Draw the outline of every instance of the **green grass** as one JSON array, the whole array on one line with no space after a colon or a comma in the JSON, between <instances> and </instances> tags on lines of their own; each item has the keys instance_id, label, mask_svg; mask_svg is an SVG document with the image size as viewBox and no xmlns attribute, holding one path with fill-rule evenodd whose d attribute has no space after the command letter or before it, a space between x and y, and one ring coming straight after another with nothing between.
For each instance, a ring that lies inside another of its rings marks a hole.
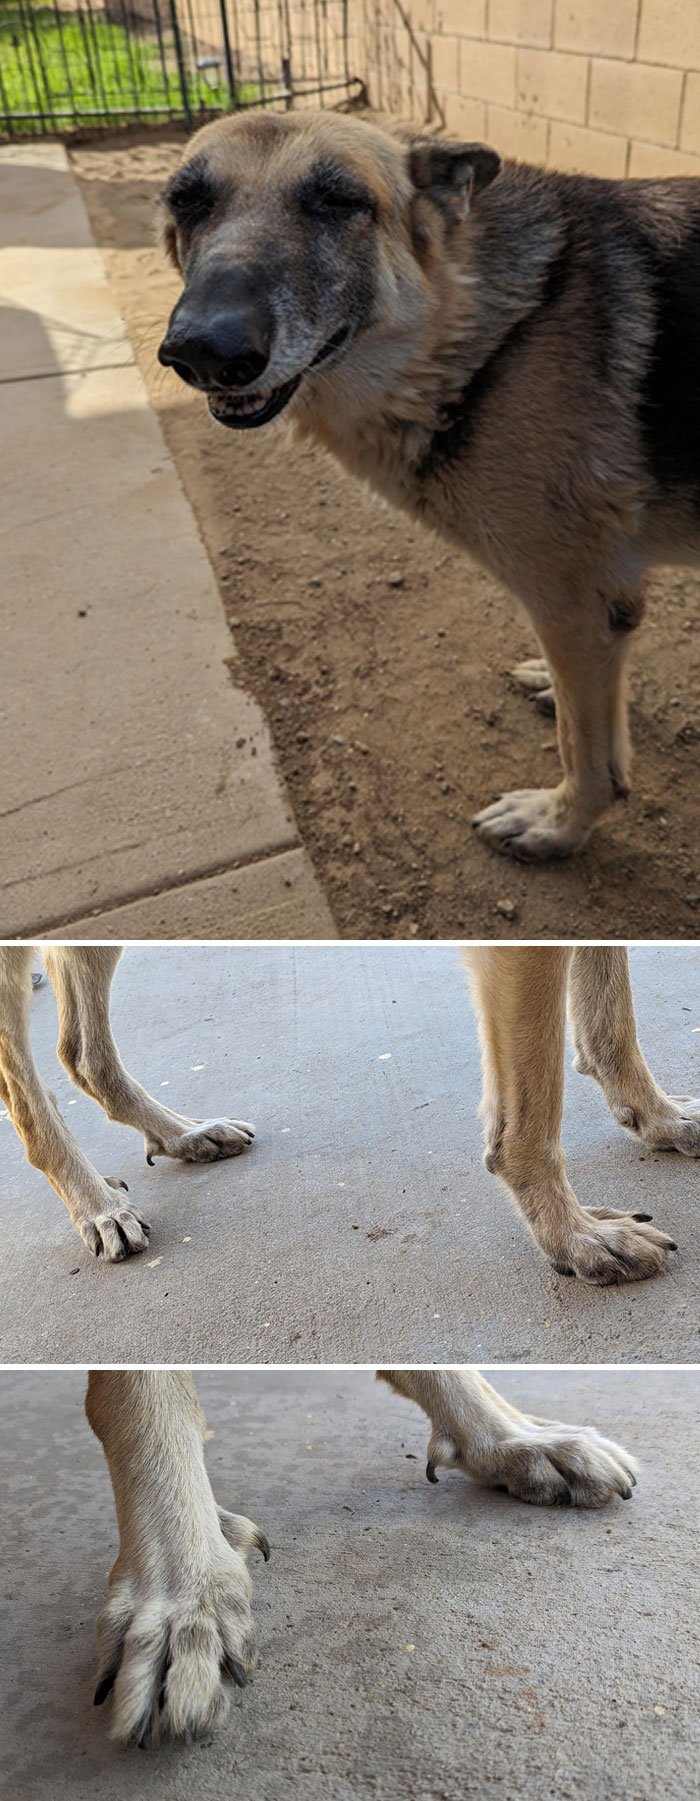
<instances>
[{"instance_id":1,"label":"green grass","mask_svg":"<svg viewBox=\"0 0 700 1801\"><path fill-rule=\"evenodd\" d=\"M17 118L17 130L26 129L30 121L22 121L18 114L45 115L59 128L89 122L94 115L137 118L140 112L182 113L182 95L171 32L163 25L164 53L162 62L156 41L137 36L118 25L83 13L84 29L74 12L61 14L60 26L52 9L24 7L24 21L16 6L0 2L0 113ZM230 103L227 86L210 87L200 72L187 70L188 99L194 113L203 107L224 110Z\"/></svg>"}]
</instances>

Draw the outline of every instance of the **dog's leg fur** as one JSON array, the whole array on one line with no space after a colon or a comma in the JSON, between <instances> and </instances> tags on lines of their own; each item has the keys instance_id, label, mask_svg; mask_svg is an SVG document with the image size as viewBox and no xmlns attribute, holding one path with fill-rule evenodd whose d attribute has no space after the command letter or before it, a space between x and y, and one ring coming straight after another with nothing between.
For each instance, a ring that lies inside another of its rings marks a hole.
<instances>
[{"instance_id":1,"label":"dog's leg fur","mask_svg":"<svg viewBox=\"0 0 700 1801\"><path fill-rule=\"evenodd\" d=\"M190 1374L177 1371L90 1371L86 1407L89 1422L103 1445L110 1471L118 1518L120 1549L109 1579L108 1597L98 1620L99 1669L95 1703L100 1704L114 1686L113 1739L147 1746L159 1737L192 1738L212 1731L225 1717L231 1692L225 1676L242 1688L256 1661L255 1635L250 1612L251 1582L243 1559L253 1545L269 1557L268 1543L252 1521L217 1508L203 1458L205 1423Z\"/></svg>"},{"instance_id":2,"label":"dog's leg fur","mask_svg":"<svg viewBox=\"0 0 700 1801\"><path fill-rule=\"evenodd\" d=\"M557 1503L599 1508L617 1495L630 1499L637 1465L625 1450L590 1427L575 1427L526 1415L509 1404L473 1369L437 1371L401 1370L377 1371L396 1392L416 1402L430 1418L432 1431L428 1447L427 1477L435 1482L437 1467L460 1468L485 1486L503 1488L523 1501L546 1505Z\"/></svg>"},{"instance_id":3,"label":"dog's leg fur","mask_svg":"<svg viewBox=\"0 0 700 1801\"><path fill-rule=\"evenodd\" d=\"M87 1416L106 1453L115 1499L121 1544L98 1625L99 1666L95 1702L99 1706L114 1688L113 1739L146 1747L164 1736L187 1739L210 1733L225 1718L229 1697L225 1676L243 1687L256 1662L256 1642L250 1610L251 1583L243 1559L253 1546L269 1557L267 1541L252 1521L217 1508L203 1461L205 1423L190 1374L180 1371L90 1371L86 1405ZM420 1371L378 1371L396 1392L416 1401L431 1419L427 1474L434 1481L437 1467L459 1467L487 1486L503 1487L522 1500L545 1505L561 1502L588 1507L600 1507L617 1495L629 1499L635 1479L635 1462L623 1449L591 1428L579 1428L526 1416L508 1403L474 1370Z\"/></svg>"},{"instance_id":4,"label":"dog's leg fur","mask_svg":"<svg viewBox=\"0 0 700 1801\"><path fill-rule=\"evenodd\" d=\"M560 1139L564 1083L567 980L573 952L567 948L504 946L491 948L471 947L464 952L478 1008L483 1062L483 1101L487 1167L502 1180L524 1216L536 1241L557 1270L600 1285L642 1279L663 1271L674 1242L647 1222L649 1216L580 1207L566 1176L565 1158Z\"/></svg>"},{"instance_id":5,"label":"dog's leg fur","mask_svg":"<svg viewBox=\"0 0 700 1801\"><path fill-rule=\"evenodd\" d=\"M255 1135L253 1126L227 1118L200 1120L179 1115L153 1099L124 1069L111 1031L109 1001L112 979L122 953L120 947L46 947L44 960L57 997L59 1012L58 1055L75 1084L100 1104L109 1119L135 1128L143 1134L148 1162L161 1155L188 1161L212 1161L234 1155L245 1149Z\"/></svg>"},{"instance_id":6,"label":"dog's leg fur","mask_svg":"<svg viewBox=\"0 0 700 1801\"><path fill-rule=\"evenodd\" d=\"M597 819L615 799L628 793L630 757L625 689L625 665L629 634L609 629L589 602L588 607L568 607L533 618L544 651L553 691L564 780L554 789L512 791L476 815L473 826L497 849L526 861L568 855L584 842Z\"/></svg>"},{"instance_id":7,"label":"dog's leg fur","mask_svg":"<svg viewBox=\"0 0 700 1801\"><path fill-rule=\"evenodd\" d=\"M615 1119L636 1134L649 1147L656 1150L675 1150L690 1156L700 1156L700 1100L684 1096L667 1096L656 1082L644 1058L637 1038L627 952L624 947L580 947L574 951L569 976L569 998L576 1050L575 1066L581 1073L591 1075L600 1085Z\"/></svg>"},{"instance_id":8,"label":"dog's leg fur","mask_svg":"<svg viewBox=\"0 0 700 1801\"><path fill-rule=\"evenodd\" d=\"M34 953L31 947L5 946L0 953L0 1094L25 1147L29 1163L42 1170L68 1208L73 1225L91 1250L113 1261L148 1247L149 1226L125 1198L125 1184L117 1178L104 1178L94 1169L65 1125L54 1099L41 1080L32 1055L30 1040L31 969Z\"/></svg>"}]
</instances>

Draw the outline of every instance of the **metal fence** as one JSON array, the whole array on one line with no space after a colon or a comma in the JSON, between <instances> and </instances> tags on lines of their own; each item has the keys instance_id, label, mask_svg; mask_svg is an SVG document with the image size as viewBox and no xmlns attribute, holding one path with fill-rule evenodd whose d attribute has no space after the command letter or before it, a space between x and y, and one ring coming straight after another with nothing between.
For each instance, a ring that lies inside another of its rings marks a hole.
<instances>
[{"instance_id":1,"label":"metal fence","mask_svg":"<svg viewBox=\"0 0 700 1801\"><path fill-rule=\"evenodd\" d=\"M252 106L292 107L297 100L337 101L362 89L350 72L348 0L100 0L0 0L0 138L62 134L81 128L141 121L183 120L188 128L210 115Z\"/></svg>"}]
</instances>

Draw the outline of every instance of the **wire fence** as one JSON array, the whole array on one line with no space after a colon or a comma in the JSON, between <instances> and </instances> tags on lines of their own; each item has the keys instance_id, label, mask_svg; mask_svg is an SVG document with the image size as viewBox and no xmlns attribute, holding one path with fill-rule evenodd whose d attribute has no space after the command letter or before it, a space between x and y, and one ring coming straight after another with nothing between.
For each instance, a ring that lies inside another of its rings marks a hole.
<instances>
[{"instance_id":1,"label":"wire fence","mask_svg":"<svg viewBox=\"0 0 700 1801\"><path fill-rule=\"evenodd\" d=\"M0 138L63 134L77 129L141 121L183 120L188 128L213 114L262 105L290 109L296 101L350 98L363 87L350 73L348 0L100 0L0 0Z\"/></svg>"}]
</instances>

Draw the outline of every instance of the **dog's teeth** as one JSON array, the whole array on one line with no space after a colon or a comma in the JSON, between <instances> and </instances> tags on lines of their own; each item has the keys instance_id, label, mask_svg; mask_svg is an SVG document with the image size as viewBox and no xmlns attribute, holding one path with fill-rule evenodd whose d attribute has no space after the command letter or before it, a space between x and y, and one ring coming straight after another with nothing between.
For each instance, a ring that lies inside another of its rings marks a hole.
<instances>
[{"instance_id":1,"label":"dog's teeth","mask_svg":"<svg viewBox=\"0 0 700 1801\"><path fill-rule=\"evenodd\" d=\"M215 406L232 407L239 412L254 412L259 410L267 403L271 391L258 391L243 396L232 390L210 393L209 398Z\"/></svg>"}]
</instances>

